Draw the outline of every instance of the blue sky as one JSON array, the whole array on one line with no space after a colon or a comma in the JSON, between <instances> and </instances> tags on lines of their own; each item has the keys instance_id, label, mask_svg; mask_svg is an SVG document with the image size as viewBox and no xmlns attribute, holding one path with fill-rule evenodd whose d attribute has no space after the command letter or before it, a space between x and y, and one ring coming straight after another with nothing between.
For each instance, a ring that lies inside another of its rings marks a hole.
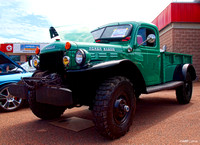
<instances>
[{"instance_id":1,"label":"blue sky","mask_svg":"<svg viewBox=\"0 0 200 145\"><path fill-rule=\"evenodd\" d=\"M52 26L72 25L76 24L81 25L86 25L89 27L94 28L107 23L121 21L141 21L150 22L168 5L173 1L171 0L150 0L152 1L144 0L127 0L125 1L119 0L58 0L54 1L46 0L0 0L0 43L7 42L46 42L50 41L49 32L49 27ZM180 0L173 0L178 1Z\"/></svg>"},{"instance_id":2,"label":"blue sky","mask_svg":"<svg viewBox=\"0 0 200 145\"><path fill-rule=\"evenodd\" d=\"M43 15L37 15L32 12L27 9L29 9L29 5L25 1L11 0L0 0L0 43L5 42L9 42L38 41L46 41L48 38L44 35L48 35L48 27L52 25L51 24L47 17ZM38 38L43 40L37 40L39 39Z\"/></svg>"}]
</instances>

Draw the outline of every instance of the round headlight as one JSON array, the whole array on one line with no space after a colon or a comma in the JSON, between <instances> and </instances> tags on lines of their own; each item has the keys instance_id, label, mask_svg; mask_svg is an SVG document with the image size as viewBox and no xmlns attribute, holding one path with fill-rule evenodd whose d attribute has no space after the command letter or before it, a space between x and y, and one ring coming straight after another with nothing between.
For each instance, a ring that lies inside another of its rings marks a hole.
<instances>
[{"instance_id":1,"label":"round headlight","mask_svg":"<svg viewBox=\"0 0 200 145\"><path fill-rule=\"evenodd\" d=\"M85 63L86 57L86 56L85 52L81 49L80 49L76 52L75 59L76 63L79 65L83 65Z\"/></svg>"},{"instance_id":2,"label":"round headlight","mask_svg":"<svg viewBox=\"0 0 200 145\"><path fill-rule=\"evenodd\" d=\"M69 65L70 61L70 58L68 56L64 56L63 59L63 63L65 66Z\"/></svg>"},{"instance_id":3,"label":"round headlight","mask_svg":"<svg viewBox=\"0 0 200 145\"><path fill-rule=\"evenodd\" d=\"M33 65L36 69L37 68L39 63L39 59L36 57L32 59L32 67Z\"/></svg>"}]
</instances>

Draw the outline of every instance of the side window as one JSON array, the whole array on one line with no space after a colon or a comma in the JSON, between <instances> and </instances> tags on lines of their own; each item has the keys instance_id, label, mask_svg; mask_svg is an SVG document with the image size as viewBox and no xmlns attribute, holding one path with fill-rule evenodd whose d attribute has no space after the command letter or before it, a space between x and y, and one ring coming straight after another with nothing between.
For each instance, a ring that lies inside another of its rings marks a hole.
<instances>
[{"instance_id":1,"label":"side window","mask_svg":"<svg viewBox=\"0 0 200 145\"><path fill-rule=\"evenodd\" d=\"M154 30L147 28L140 28L137 34L137 41L138 45L142 44L142 46L154 47L156 45L156 41L153 43L148 43L147 41L145 42L143 41L147 40L148 35L150 34L154 34L155 36L155 34ZM141 43L144 42L143 44Z\"/></svg>"}]
</instances>

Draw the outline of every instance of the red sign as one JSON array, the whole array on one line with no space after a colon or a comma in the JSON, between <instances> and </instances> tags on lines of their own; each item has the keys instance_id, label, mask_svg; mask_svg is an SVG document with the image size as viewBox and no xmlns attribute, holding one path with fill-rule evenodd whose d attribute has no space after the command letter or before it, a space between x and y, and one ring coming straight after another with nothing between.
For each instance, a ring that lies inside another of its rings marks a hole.
<instances>
[{"instance_id":1,"label":"red sign","mask_svg":"<svg viewBox=\"0 0 200 145\"><path fill-rule=\"evenodd\" d=\"M162 11L152 22L153 23L157 26L159 30L163 29L166 26L171 23L176 22L196 23L200 23L200 4L198 3L172 3Z\"/></svg>"},{"instance_id":2,"label":"red sign","mask_svg":"<svg viewBox=\"0 0 200 145\"><path fill-rule=\"evenodd\" d=\"M5 52L13 52L13 44L1 44L0 47L0 51Z\"/></svg>"}]
</instances>

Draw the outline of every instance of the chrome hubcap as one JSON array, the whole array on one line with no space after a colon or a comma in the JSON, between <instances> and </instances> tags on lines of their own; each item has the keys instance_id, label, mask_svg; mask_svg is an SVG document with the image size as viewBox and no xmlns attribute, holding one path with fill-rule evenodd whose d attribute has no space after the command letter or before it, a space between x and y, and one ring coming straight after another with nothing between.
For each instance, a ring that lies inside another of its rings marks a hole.
<instances>
[{"instance_id":1,"label":"chrome hubcap","mask_svg":"<svg viewBox=\"0 0 200 145\"><path fill-rule=\"evenodd\" d=\"M8 110L13 110L17 108L18 108L21 103L22 99L20 98L16 98L16 97L11 95L8 90L8 87L6 87L0 91L0 105L3 109Z\"/></svg>"}]
</instances>

